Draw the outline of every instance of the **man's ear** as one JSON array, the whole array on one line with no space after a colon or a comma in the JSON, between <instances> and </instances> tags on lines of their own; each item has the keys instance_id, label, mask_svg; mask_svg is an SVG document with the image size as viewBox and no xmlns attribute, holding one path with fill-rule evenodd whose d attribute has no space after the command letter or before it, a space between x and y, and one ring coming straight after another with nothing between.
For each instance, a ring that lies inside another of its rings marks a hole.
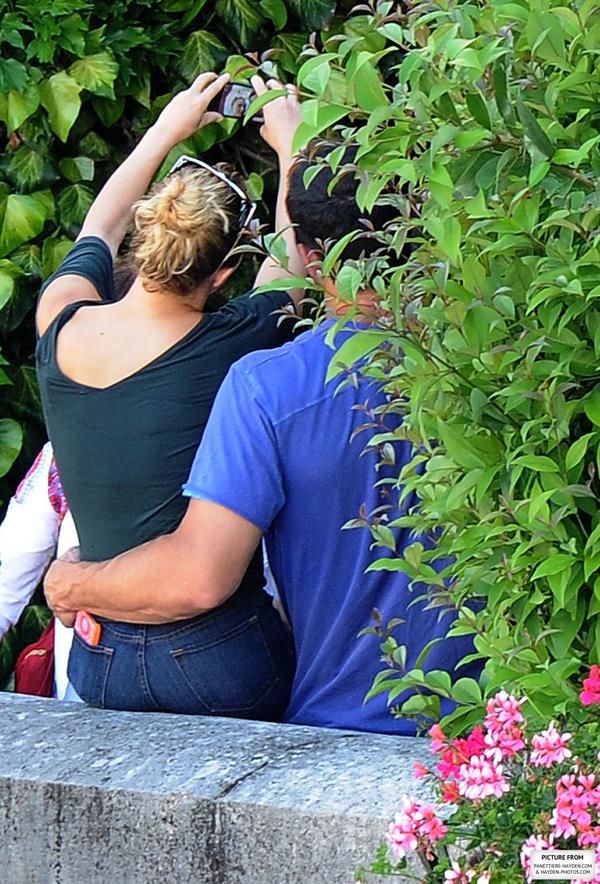
<instances>
[{"instance_id":1,"label":"man's ear","mask_svg":"<svg viewBox=\"0 0 600 884\"><path fill-rule=\"evenodd\" d=\"M317 284L321 284L323 280L322 269L321 267L323 256L322 252L318 249L310 248L302 243L298 243L298 250L307 272L310 276Z\"/></svg>"}]
</instances>

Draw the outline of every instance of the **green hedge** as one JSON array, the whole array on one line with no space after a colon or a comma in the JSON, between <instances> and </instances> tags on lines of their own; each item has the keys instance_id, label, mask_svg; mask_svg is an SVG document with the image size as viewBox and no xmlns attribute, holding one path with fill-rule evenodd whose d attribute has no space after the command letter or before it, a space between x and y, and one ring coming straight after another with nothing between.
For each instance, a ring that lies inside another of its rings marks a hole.
<instances>
[{"instance_id":1,"label":"green hedge","mask_svg":"<svg viewBox=\"0 0 600 884\"><path fill-rule=\"evenodd\" d=\"M392 706L408 686L419 692L402 706L402 715L437 714L440 696L451 696L464 705L447 725L456 729L477 723L485 697L504 687L528 694L528 717L540 723L569 711L578 720L580 682L590 663L600 663L600 193L600 8L590 0L565 5L560 0L436 0L415 6L379 2L375 14L364 14L360 40L328 40L321 55L306 62L297 76L304 90L314 93L313 113L303 131L306 139L330 119L341 119L341 137L359 144L360 203L365 209L382 200L397 206L397 221L379 235L385 249L377 260L346 263L337 280L349 298L367 281L383 296L383 332L367 331L353 336L336 358L347 366L366 355L365 371L385 386L391 398L385 410L403 414L403 428L372 440L393 463L392 442L399 437L414 444L414 458L397 476L397 489L417 492L421 506L402 516L394 510L354 522L357 527L369 523L376 544L389 552L375 567L406 574L426 587L434 607L460 611L453 634L473 634L477 656L486 664L481 687L458 673L406 671L406 651L380 623L384 666L373 692L386 693ZM434 551L417 542L397 552L393 527L436 533ZM475 597L484 605L476 615L466 603ZM432 566L447 561L440 576Z\"/></svg>"}]
</instances>

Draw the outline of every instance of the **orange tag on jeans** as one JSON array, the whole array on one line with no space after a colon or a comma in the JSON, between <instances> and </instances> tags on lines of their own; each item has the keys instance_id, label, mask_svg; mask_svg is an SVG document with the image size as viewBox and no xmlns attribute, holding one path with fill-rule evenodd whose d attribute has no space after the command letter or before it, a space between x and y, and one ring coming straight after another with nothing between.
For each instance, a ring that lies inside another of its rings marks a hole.
<instances>
[{"instance_id":1,"label":"orange tag on jeans","mask_svg":"<svg viewBox=\"0 0 600 884\"><path fill-rule=\"evenodd\" d=\"M101 626L91 615L84 611L79 611L76 616L75 625L74 627L81 639L91 646L99 645L101 633Z\"/></svg>"}]
</instances>

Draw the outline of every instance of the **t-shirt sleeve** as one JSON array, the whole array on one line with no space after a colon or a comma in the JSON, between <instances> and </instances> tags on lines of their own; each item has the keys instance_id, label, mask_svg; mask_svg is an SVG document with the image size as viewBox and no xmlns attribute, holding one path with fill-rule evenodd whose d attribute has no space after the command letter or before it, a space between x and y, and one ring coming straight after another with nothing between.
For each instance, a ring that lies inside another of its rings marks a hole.
<instances>
[{"instance_id":1,"label":"t-shirt sleeve","mask_svg":"<svg viewBox=\"0 0 600 884\"><path fill-rule=\"evenodd\" d=\"M91 283L103 300L115 301L114 272L112 254L107 244L100 237L90 236L79 239L63 260L57 270L45 282L41 291L43 292L50 283L65 275L75 275L83 277Z\"/></svg>"},{"instance_id":2,"label":"t-shirt sleeve","mask_svg":"<svg viewBox=\"0 0 600 884\"><path fill-rule=\"evenodd\" d=\"M231 368L222 385L216 398L187 482L182 488L185 496L217 503L237 513L265 532L285 502L283 479L279 458L275 429L251 382L242 362Z\"/></svg>"},{"instance_id":3,"label":"t-shirt sleeve","mask_svg":"<svg viewBox=\"0 0 600 884\"><path fill-rule=\"evenodd\" d=\"M234 299L221 309L223 315L233 325L246 329L252 333L252 350L274 348L282 345L293 339L297 316L293 302L287 292L269 292L262 294L247 294Z\"/></svg>"}]
</instances>

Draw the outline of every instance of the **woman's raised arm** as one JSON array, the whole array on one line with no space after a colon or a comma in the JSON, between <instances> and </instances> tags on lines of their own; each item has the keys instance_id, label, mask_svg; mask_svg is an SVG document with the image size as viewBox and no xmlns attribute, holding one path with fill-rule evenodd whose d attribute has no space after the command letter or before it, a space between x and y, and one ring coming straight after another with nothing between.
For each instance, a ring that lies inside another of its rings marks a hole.
<instances>
[{"instance_id":1,"label":"woman's raised arm","mask_svg":"<svg viewBox=\"0 0 600 884\"><path fill-rule=\"evenodd\" d=\"M146 191L155 173L170 150L178 143L209 123L218 121L222 118L220 114L207 111L209 103L221 90L230 77L226 74L217 77L213 72L200 74L189 88L177 94L163 110L155 123L145 134L137 146L104 185L87 214L78 238L93 236L104 240L114 257L125 234L131 219L133 205ZM38 303L37 318L38 331L41 335L63 307L76 300L100 298L92 282L74 274L59 276L43 292Z\"/></svg>"}]
</instances>

